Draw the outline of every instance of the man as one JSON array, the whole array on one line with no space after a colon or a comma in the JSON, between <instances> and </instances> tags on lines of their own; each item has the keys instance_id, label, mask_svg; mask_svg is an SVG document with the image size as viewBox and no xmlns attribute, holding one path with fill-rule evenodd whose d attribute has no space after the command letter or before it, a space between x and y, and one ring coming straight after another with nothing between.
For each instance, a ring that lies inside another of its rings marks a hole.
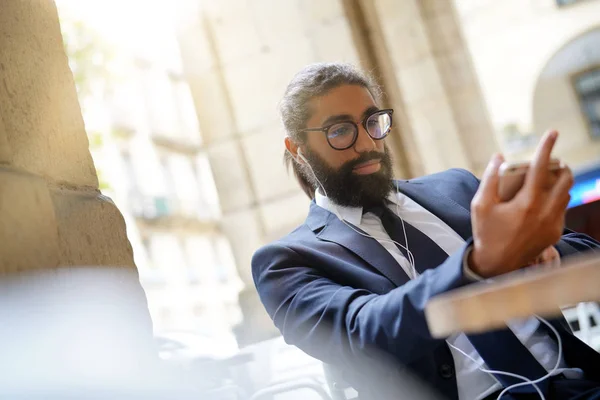
<instances>
[{"instance_id":1,"label":"man","mask_svg":"<svg viewBox=\"0 0 600 400\"><path fill-rule=\"evenodd\" d=\"M600 247L598 243L586 236L570 232L562 235L572 176L567 168L555 177L546 169L557 134L553 132L544 135L522 189L512 201L500 203L497 194L500 155L492 159L480 183L470 172L456 169L407 181L393 181L391 161L384 139L391 131L393 111L379 108L379 89L365 75L348 65L335 63L311 65L299 72L289 85L281 105L282 120L287 133L285 158L292 166L303 189L313 200L305 223L285 237L258 250L252 260L253 277L262 301L286 341L342 371L345 381L358 390L361 399L415 398L404 393L406 370L448 398L464 400L495 398L503 388L523 381L500 374L492 376L479 368L507 371L534 380L557 368L552 377L538 384L546 397L558 399L600 399L600 356L575 337L557 321L550 321L560 332L561 352L550 330L536 318L509 322L507 328L479 335L456 335L441 341L430 336L424 315L424 306L431 297L481 279L493 277L521 268L537 258L550 259ZM507 398L536 398L534 386L529 385L512 390Z\"/></svg>"}]
</instances>

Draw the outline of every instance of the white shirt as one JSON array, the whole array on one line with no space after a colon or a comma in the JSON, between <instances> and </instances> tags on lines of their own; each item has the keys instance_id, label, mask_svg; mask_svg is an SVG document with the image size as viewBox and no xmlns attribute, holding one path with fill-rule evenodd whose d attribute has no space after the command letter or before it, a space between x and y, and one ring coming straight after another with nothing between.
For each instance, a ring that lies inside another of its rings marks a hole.
<instances>
[{"instance_id":1,"label":"white shirt","mask_svg":"<svg viewBox=\"0 0 600 400\"><path fill-rule=\"evenodd\" d=\"M464 333L452 335L447 340L454 360L458 390L459 400L479 400L501 389L502 385L492 375L482 372L479 368L489 369ZM396 205L388 207L399 217L426 235L449 255L459 250L466 241L439 218L399 191L388 195L388 200ZM362 214L362 207L353 208L337 206L317 191L315 200L317 205L329 211L373 237L387 250L410 277L414 278L409 261L391 240L378 217L371 213ZM547 371L551 371L556 364L558 353L557 345L552 339L538 330L540 320L533 318L509 321L507 325L515 335ZM561 360L560 367L553 375L563 373L568 378L580 378L584 375L581 369L567 368L565 362ZM472 361L451 346L457 347L477 362ZM406 245L410 250L410 242Z\"/></svg>"}]
</instances>

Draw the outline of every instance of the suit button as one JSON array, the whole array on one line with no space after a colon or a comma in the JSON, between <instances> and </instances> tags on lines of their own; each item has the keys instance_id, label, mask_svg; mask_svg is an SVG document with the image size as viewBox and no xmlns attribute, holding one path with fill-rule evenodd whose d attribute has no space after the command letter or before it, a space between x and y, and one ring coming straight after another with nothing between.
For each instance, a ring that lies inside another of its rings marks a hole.
<instances>
[{"instance_id":1,"label":"suit button","mask_svg":"<svg viewBox=\"0 0 600 400\"><path fill-rule=\"evenodd\" d=\"M454 375L454 367L449 364L442 364L439 369L439 373L441 377L445 379L449 379L453 377Z\"/></svg>"}]
</instances>

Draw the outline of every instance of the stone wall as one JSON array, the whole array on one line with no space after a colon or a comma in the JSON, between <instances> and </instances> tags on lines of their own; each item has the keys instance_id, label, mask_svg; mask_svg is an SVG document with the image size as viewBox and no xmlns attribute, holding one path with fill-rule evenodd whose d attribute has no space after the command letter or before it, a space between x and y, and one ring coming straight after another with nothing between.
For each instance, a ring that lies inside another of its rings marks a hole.
<instances>
[{"instance_id":1,"label":"stone wall","mask_svg":"<svg viewBox=\"0 0 600 400\"><path fill-rule=\"evenodd\" d=\"M14 355L35 354L35 366L29 364L26 372L21 369L6 371L19 378L35 376L38 383L58 370L71 367L70 383L81 383L82 376L98 376L100 359L109 362L102 367L114 372L120 366L150 365L157 357L145 295L139 283L122 216L111 200L100 194L95 168L91 157L74 83L63 46L56 8L52 0L3 0L0 14L0 282L3 288L0 314L3 325L11 325L2 342ZM68 363L72 354L77 354L77 368ZM44 369L38 365L52 365L56 370ZM36 286L34 291L27 292L30 283ZM37 367L36 376L29 367Z\"/></svg>"},{"instance_id":2,"label":"stone wall","mask_svg":"<svg viewBox=\"0 0 600 400\"><path fill-rule=\"evenodd\" d=\"M0 244L0 273L77 265L116 265L134 269L132 252L126 237L123 218L112 202L99 192L97 175L88 148L88 142L72 76L63 47L56 9L52 1L33 1L5 0L0 15L0 114Z\"/></svg>"},{"instance_id":3,"label":"stone wall","mask_svg":"<svg viewBox=\"0 0 600 400\"><path fill-rule=\"evenodd\" d=\"M496 146L479 86L452 2L440 0L415 0L399 1L375 0L373 4L382 33L380 40L385 41L402 102L395 107L402 109L408 120L410 128L409 134L415 143L420 163L423 167L421 173L431 173L453 167L462 167L478 173L482 172Z\"/></svg>"}]
</instances>

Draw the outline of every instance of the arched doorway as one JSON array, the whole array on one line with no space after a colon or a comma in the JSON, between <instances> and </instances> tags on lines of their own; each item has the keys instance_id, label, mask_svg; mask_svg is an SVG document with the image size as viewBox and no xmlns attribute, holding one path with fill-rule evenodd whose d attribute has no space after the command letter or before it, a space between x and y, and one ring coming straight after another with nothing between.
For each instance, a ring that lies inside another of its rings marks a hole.
<instances>
[{"instance_id":1,"label":"arched doorway","mask_svg":"<svg viewBox=\"0 0 600 400\"><path fill-rule=\"evenodd\" d=\"M567 216L567 227L588 234L600 240L600 199L596 196L600 188L600 26L575 38L559 49L548 61L541 72L536 85L533 101L533 121L536 133L551 128L558 129L562 135L557 147L555 154L572 167L575 175L575 184L571 192L572 198Z\"/></svg>"},{"instance_id":2,"label":"arched doorway","mask_svg":"<svg viewBox=\"0 0 600 400\"><path fill-rule=\"evenodd\" d=\"M535 132L542 132L550 128L558 129L563 135L557 146L556 154L574 168L600 161L600 26L577 37L566 44L551 57L541 72L536 85L533 100L533 123Z\"/></svg>"}]
</instances>

